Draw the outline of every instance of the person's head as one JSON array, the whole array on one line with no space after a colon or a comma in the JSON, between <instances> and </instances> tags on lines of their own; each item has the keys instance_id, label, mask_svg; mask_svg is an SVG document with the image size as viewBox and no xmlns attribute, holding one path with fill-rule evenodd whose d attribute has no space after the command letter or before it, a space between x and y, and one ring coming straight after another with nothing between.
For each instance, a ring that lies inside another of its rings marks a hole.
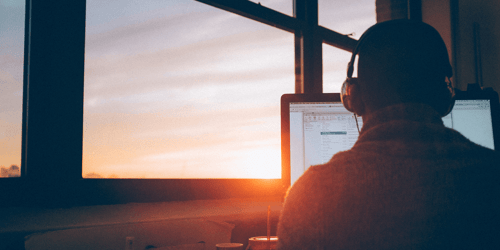
<instances>
[{"instance_id":1,"label":"person's head","mask_svg":"<svg viewBox=\"0 0 500 250\"><path fill-rule=\"evenodd\" d=\"M451 77L452 71L448 56L447 48L438 32L431 26L422 22L406 20L393 20L374 25L362 35L354 52L358 54L358 77L354 84L350 84L349 98L353 111L360 116L394 104L403 103L424 103L430 105L442 115L446 114L452 101L452 95L446 82L447 78Z\"/></svg>"}]
</instances>

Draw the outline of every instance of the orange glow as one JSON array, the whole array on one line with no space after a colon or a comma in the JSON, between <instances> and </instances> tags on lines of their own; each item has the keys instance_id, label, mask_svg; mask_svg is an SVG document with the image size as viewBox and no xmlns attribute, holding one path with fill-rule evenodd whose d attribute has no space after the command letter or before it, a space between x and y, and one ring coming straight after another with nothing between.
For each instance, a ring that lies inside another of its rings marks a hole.
<instances>
[{"instance_id":1,"label":"orange glow","mask_svg":"<svg viewBox=\"0 0 500 250\"><path fill-rule=\"evenodd\" d=\"M270 28L262 24L265 28L228 35L223 35L214 39L188 43L174 48L164 48L165 42L155 51L141 51L136 53L102 54L91 55L93 42L86 49L85 102L83 156L83 177L154 178L281 178L280 123L279 98L284 93L292 93L294 88L293 53L293 34ZM254 26L254 21L244 19L226 12L222 12L225 19L247 22ZM238 24L235 30L242 28ZM267 46L261 46L264 40Z\"/></svg>"},{"instance_id":2,"label":"orange glow","mask_svg":"<svg viewBox=\"0 0 500 250\"><path fill-rule=\"evenodd\" d=\"M100 1L87 1L87 15L85 65L85 102L83 156L83 176L112 178L224 178L281 179L280 117L279 101L282 94L294 92L295 82L294 51L294 34L197 2L148 3L148 8L122 10L126 5L109 5L105 11ZM345 65L347 61L333 57L336 61L331 63L342 67L324 69L326 78L339 75L345 78ZM276 6L292 7L289 1L275 1ZM328 80L330 87L343 82ZM366 9L372 10L372 5L366 5Z\"/></svg>"},{"instance_id":3,"label":"orange glow","mask_svg":"<svg viewBox=\"0 0 500 250\"><path fill-rule=\"evenodd\" d=\"M10 123L0 120L0 169L3 173L0 173L0 177L19 176L20 173L17 167L13 173L12 166L22 167L21 166L21 124Z\"/></svg>"}]
</instances>

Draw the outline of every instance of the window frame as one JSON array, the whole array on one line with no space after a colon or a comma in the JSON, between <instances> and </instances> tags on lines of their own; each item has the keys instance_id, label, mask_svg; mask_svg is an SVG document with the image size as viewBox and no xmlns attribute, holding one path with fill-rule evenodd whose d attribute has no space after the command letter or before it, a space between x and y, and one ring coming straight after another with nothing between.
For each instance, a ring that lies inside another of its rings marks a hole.
<instances>
[{"instance_id":1,"label":"window frame","mask_svg":"<svg viewBox=\"0 0 500 250\"><path fill-rule=\"evenodd\" d=\"M282 169L282 179L103 179L82 179L83 115L84 101L85 18L86 12L86 0L66 1L62 0L48 1L26 1L22 139L21 177L0 179L0 186L4 191L1 196L3 206L29 206L60 207L103 204L116 204L132 202L151 202L244 197L274 197L281 200L289 186L289 170ZM351 52L358 41L347 36L335 32L318 25L317 10L317 0L294 0L294 18L247 0L196 0L203 3L232 12L295 34L295 93L322 93L322 42Z\"/></svg>"}]
</instances>

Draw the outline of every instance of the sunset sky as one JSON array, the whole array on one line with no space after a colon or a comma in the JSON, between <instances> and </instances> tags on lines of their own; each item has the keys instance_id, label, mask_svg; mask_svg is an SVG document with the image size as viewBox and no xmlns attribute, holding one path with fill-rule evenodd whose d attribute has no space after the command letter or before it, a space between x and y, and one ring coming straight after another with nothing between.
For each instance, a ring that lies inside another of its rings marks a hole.
<instances>
[{"instance_id":1,"label":"sunset sky","mask_svg":"<svg viewBox=\"0 0 500 250\"><path fill-rule=\"evenodd\" d=\"M293 34L198 2L185 0L179 1L107 1L87 0L83 161L83 177L145 178L281 178L279 98L282 94L294 92L294 75ZM6 37L2 40L0 77L2 84L0 122L0 144L0 167L20 163L20 146L22 99L22 45L20 53L4 50ZM358 38L366 28L375 23L375 4L373 0L341 1L321 0L319 4L319 24L342 33L355 33L354 38ZM324 44L324 92L338 92L345 75L345 68L351 54ZM259 1L262 5L292 16L292 0ZM1 25L2 37L10 32ZM19 29L23 24L11 24ZM1 12L2 24L6 22ZM4 127L14 132L6 133ZM14 64L19 64L18 68L10 67Z\"/></svg>"},{"instance_id":2,"label":"sunset sky","mask_svg":"<svg viewBox=\"0 0 500 250\"><path fill-rule=\"evenodd\" d=\"M25 5L24 0L0 0L0 167L8 168L12 165L20 166L21 160L21 142L22 120L22 97L23 75L24 37L24 27Z\"/></svg>"}]
</instances>

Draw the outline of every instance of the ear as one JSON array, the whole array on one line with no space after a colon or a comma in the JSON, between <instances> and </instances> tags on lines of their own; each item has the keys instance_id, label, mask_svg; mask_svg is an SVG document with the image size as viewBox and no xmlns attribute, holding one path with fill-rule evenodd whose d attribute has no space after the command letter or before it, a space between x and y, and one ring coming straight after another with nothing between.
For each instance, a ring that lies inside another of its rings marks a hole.
<instances>
[{"instance_id":1,"label":"ear","mask_svg":"<svg viewBox=\"0 0 500 250\"><path fill-rule=\"evenodd\" d=\"M352 84L349 89L350 103L351 106L354 113L359 116L363 116L365 112L365 105L363 101L362 94L359 84Z\"/></svg>"},{"instance_id":2,"label":"ear","mask_svg":"<svg viewBox=\"0 0 500 250\"><path fill-rule=\"evenodd\" d=\"M437 112L443 117L450 113L453 107L454 107L455 99L453 88L449 84L449 82L443 82L442 84L438 84L435 91L432 105Z\"/></svg>"}]
</instances>

